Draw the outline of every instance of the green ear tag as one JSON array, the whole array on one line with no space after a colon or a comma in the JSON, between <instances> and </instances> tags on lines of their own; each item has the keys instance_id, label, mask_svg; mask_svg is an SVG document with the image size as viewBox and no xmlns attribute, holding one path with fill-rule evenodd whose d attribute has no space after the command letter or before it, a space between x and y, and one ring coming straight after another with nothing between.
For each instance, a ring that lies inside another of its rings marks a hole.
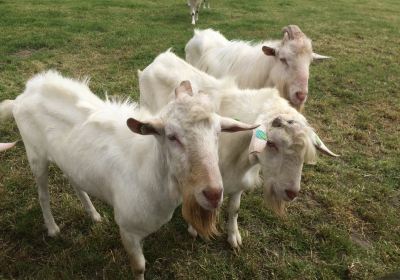
<instances>
[{"instance_id":1,"label":"green ear tag","mask_svg":"<svg viewBox=\"0 0 400 280\"><path fill-rule=\"evenodd\" d=\"M267 141L267 136L265 132L261 130L257 129L256 132L256 137L259 139L263 139L261 140Z\"/></svg>"}]
</instances>

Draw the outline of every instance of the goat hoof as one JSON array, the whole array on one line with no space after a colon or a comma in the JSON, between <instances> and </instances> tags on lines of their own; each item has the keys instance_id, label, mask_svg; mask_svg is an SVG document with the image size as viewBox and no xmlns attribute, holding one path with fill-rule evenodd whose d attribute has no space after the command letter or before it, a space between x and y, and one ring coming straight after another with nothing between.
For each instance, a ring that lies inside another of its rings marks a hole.
<instances>
[{"instance_id":1,"label":"goat hoof","mask_svg":"<svg viewBox=\"0 0 400 280\"><path fill-rule=\"evenodd\" d=\"M137 280L144 280L144 273L139 273L141 274L135 274L134 279Z\"/></svg>"},{"instance_id":2,"label":"goat hoof","mask_svg":"<svg viewBox=\"0 0 400 280\"><path fill-rule=\"evenodd\" d=\"M188 230L189 234L194 238L196 238L198 234L196 230L190 225L189 224Z\"/></svg>"},{"instance_id":3,"label":"goat hoof","mask_svg":"<svg viewBox=\"0 0 400 280\"><path fill-rule=\"evenodd\" d=\"M240 234L238 230L237 232L231 233L228 237L228 243L235 249L239 249L242 244L242 239Z\"/></svg>"},{"instance_id":4,"label":"goat hoof","mask_svg":"<svg viewBox=\"0 0 400 280\"><path fill-rule=\"evenodd\" d=\"M60 232L60 228L56 225L56 226L50 229L49 227L48 232L48 236L53 237L57 236Z\"/></svg>"},{"instance_id":5,"label":"goat hoof","mask_svg":"<svg viewBox=\"0 0 400 280\"><path fill-rule=\"evenodd\" d=\"M93 213L92 220L95 222L101 222L102 220L102 218L100 214L99 213L95 213L94 215Z\"/></svg>"}]
</instances>

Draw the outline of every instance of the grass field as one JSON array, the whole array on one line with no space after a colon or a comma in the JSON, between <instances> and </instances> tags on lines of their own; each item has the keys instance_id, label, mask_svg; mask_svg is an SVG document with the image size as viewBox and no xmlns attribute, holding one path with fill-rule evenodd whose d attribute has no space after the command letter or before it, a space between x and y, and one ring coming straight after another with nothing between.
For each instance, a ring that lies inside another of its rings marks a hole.
<instances>
[{"instance_id":1,"label":"grass field","mask_svg":"<svg viewBox=\"0 0 400 280\"><path fill-rule=\"evenodd\" d=\"M315 51L335 58L311 66L310 95L306 108L306 116L332 150L342 155L338 160L321 156L316 166L304 166L301 197L290 205L286 219L278 218L263 206L260 189L244 195L238 223L245 242L240 252L231 251L224 234L210 242L191 239L178 209L171 222L145 240L144 251L147 261L146 279L374 279L400 268L400 0L340 0L336 1L308 0L289 1L239 0L211 0L211 10L201 11L198 28L214 27L230 38L250 39L281 38L281 28L289 24L297 24L312 39ZM23 91L25 82L35 73L51 68L73 77L91 76L91 89L103 98L105 91L113 95L139 97L136 69L143 69L160 53L171 47L182 57L185 42L192 36L193 30L185 0L108 0L89 1L69 0L27 1L0 0L0 99L13 98ZM53 212L57 223L62 227L60 237L52 239L46 236L34 181L28 166L23 144L19 143L17 148L0 154L0 279L127 279L131 277L128 259L121 242L111 209L99 201L94 202L104 219L101 224L92 224L68 183L55 166L50 169L50 187ZM0 123L0 138L2 142L19 138L18 129L12 122Z\"/></svg>"}]
</instances>

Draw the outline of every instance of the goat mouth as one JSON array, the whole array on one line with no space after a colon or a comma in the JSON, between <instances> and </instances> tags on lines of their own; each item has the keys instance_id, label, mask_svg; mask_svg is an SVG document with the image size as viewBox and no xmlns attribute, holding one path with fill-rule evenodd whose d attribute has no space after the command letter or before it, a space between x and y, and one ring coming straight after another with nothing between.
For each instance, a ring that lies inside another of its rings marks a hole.
<instances>
[{"instance_id":1,"label":"goat mouth","mask_svg":"<svg viewBox=\"0 0 400 280\"><path fill-rule=\"evenodd\" d=\"M208 200L204 201L206 202L202 201L197 201L200 207L207 211L216 211L221 205L222 203L221 199L220 201L215 201L211 202Z\"/></svg>"},{"instance_id":2,"label":"goat mouth","mask_svg":"<svg viewBox=\"0 0 400 280\"><path fill-rule=\"evenodd\" d=\"M306 99L302 100L300 100L296 97L290 98L290 102L289 100L290 105L294 107L299 106L305 103Z\"/></svg>"},{"instance_id":3,"label":"goat mouth","mask_svg":"<svg viewBox=\"0 0 400 280\"><path fill-rule=\"evenodd\" d=\"M292 199L288 197L285 195L284 194L283 199L285 202L292 202L297 199L297 197Z\"/></svg>"},{"instance_id":4,"label":"goat mouth","mask_svg":"<svg viewBox=\"0 0 400 280\"><path fill-rule=\"evenodd\" d=\"M270 190L271 194L271 195L275 197L275 199L287 202L291 202L295 200L297 198L290 199L284 192L282 193L281 191L277 190L277 188L275 184L271 184Z\"/></svg>"},{"instance_id":5,"label":"goat mouth","mask_svg":"<svg viewBox=\"0 0 400 280\"><path fill-rule=\"evenodd\" d=\"M219 202L209 202L210 207L206 207L205 209L210 211L214 211L218 209L221 205L221 201L217 201Z\"/></svg>"}]
</instances>

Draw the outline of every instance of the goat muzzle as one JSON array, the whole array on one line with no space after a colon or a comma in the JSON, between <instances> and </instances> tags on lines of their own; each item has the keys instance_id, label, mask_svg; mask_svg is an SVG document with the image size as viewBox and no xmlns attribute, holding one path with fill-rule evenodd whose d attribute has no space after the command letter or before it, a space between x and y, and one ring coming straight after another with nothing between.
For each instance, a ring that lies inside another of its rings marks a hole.
<instances>
[{"instance_id":1,"label":"goat muzzle","mask_svg":"<svg viewBox=\"0 0 400 280\"><path fill-rule=\"evenodd\" d=\"M223 191L221 187L221 189L211 188L207 188L207 189L202 191L202 192L204 196L213 208L218 208L221 200Z\"/></svg>"}]
</instances>

